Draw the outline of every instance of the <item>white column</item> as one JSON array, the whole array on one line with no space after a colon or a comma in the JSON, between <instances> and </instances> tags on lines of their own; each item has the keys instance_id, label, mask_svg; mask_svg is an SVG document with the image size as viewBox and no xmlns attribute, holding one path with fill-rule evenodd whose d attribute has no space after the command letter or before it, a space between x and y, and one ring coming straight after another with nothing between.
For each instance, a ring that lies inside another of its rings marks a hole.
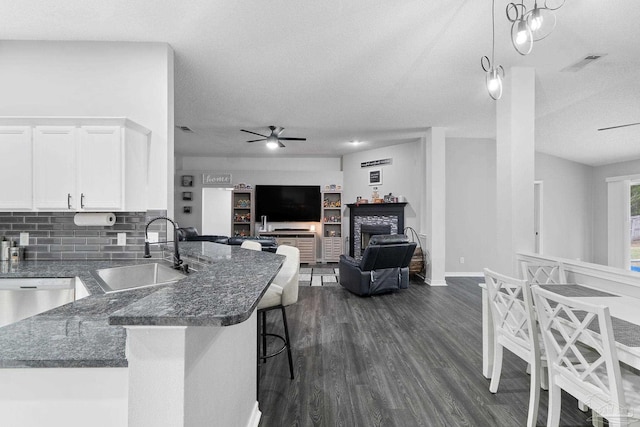
<instances>
[{"instance_id":1,"label":"white column","mask_svg":"<svg viewBox=\"0 0 640 427\"><path fill-rule=\"evenodd\" d=\"M221 327L179 327L133 326L127 327L127 354L129 374L129 427L255 426L259 423L260 413L256 399L257 339L256 312L248 320L236 325Z\"/></svg>"},{"instance_id":2,"label":"white column","mask_svg":"<svg viewBox=\"0 0 640 427\"><path fill-rule=\"evenodd\" d=\"M520 251L533 252L535 248L534 215L535 135L535 72L533 68L515 67L507 72L502 100L497 101L497 135L496 139L497 151L497 215L496 262L491 267L507 275L518 276L515 253ZM492 247L490 241L488 247Z\"/></svg>"},{"instance_id":3,"label":"white column","mask_svg":"<svg viewBox=\"0 0 640 427\"><path fill-rule=\"evenodd\" d=\"M424 140L423 159L426 168L425 179L425 208L423 217L425 221L423 230L427 237L427 249L430 255L429 265L427 267L425 282L433 286L446 286L445 275L445 237L446 199L445 133L444 128L436 127L427 129Z\"/></svg>"}]
</instances>

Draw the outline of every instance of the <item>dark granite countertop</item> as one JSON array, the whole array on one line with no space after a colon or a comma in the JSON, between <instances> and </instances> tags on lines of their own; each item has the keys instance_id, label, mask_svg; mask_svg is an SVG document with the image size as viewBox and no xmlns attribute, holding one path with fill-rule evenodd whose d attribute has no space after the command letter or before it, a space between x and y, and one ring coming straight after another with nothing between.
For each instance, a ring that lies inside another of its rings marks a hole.
<instances>
[{"instance_id":1,"label":"dark granite countertop","mask_svg":"<svg viewBox=\"0 0 640 427\"><path fill-rule=\"evenodd\" d=\"M206 242L180 242L180 254L198 260L195 270L185 278L173 284L108 294L104 293L90 272L102 268L155 262L159 259L149 259L130 261L23 261L0 271L0 278L57 277L79 277L91 295L46 312L0 328L0 368L25 367L127 367L125 354L126 332L123 325L202 326L225 326L240 323L248 319L271 281L281 267L284 257L272 253L247 250L236 246L229 246Z\"/></svg>"}]
</instances>

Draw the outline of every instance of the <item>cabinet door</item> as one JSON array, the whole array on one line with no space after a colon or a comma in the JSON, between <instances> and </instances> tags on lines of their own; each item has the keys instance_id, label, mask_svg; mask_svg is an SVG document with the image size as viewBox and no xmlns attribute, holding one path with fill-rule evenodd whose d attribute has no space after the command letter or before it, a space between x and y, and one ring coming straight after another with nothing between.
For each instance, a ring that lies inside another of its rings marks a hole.
<instances>
[{"instance_id":1,"label":"cabinet door","mask_svg":"<svg viewBox=\"0 0 640 427\"><path fill-rule=\"evenodd\" d=\"M31 130L28 126L2 126L0 130L0 159L3 159L0 175L2 183L0 187L0 209L31 209L33 205L32 196L32 153Z\"/></svg>"},{"instance_id":2,"label":"cabinet door","mask_svg":"<svg viewBox=\"0 0 640 427\"><path fill-rule=\"evenodd\" d=\"M37 126L34 131L33 143L34 151L33 155L34 179L34 206L39 209L66 210L75 208L77 204L76 195L76 128L72 126Z\"/></svg>"},{"instance_id":3,"label":"cabinet door","mask_svg":"<svg viewBox=\"0 0 640 427\"><path fill-rule=\"evenodd\" d=\"M118 126L84 126L79 129L80 135L78 146L78 157L77 161L78 173L78 208L83 209L93 210L102 209L118 209L122 207L123 201L123 159L122 128Z\"/></svg>"}]
</instances>

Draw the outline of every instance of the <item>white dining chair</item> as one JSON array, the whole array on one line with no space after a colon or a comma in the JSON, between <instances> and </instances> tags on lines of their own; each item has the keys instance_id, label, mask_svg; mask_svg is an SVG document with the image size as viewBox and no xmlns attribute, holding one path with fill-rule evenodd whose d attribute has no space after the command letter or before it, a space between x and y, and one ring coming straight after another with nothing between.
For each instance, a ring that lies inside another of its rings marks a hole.
<instances>
[{"instance_id":1,"label":"white dining chair","mask_svg":"<svg viewBox=\"0 0 640 427\"><path fill-rule=\"evenodd\" d=\"M608 307L589 303L563 296L537 286L531 286L541 333L545 344L549 374L549 405L547 426L558 426L561 412L561 389L565 391L586 404L595 412L608 420L610 426L626 426L632 420L640 420L640 376L629 370L621 368L616 351L611 319Z\"/></svg>"},{"instance_id":2,"label":"white dining chair","mask_svg":"<svg viewBox=\"0 0 640 427\"><path fill-rule=\"evenodd\" d=\"M507 349L531 365L529 408L527 422L527 426L532 427L536 425L539 403L542 369L544 361L539 343L538 332L533 310L530 289L526 281L517 279L497 273L488 269L484 269L485 282L489 297L489 305L493 321L494 333L493 370L491 375L490 392L496 393L499 385L502 367L503 355L503 348Z\"/></svg>"},{"instance_id":3,"label":"white dining chair","mask_svg":"<svg viewBox=\"0 0 640 427\"><path fill-rule=\"evenodd\" d=\"M254 240L246 240L242 242L241 247L242 248L258 251L262 251L262 245L258 242Z\"/></svg>"},{"instance_id":4,"label":"white dining chair","mask_svg":"<svg viewBox=\"0 0 640 427\"><path fill-rule=\"evenodd\" d=\"M522 273L522 277L530 284L554 284L567 283L566 275L563 264L558 262L553 262L537 263L524 261L521 263Z\"/></svg>"}]
</instances>

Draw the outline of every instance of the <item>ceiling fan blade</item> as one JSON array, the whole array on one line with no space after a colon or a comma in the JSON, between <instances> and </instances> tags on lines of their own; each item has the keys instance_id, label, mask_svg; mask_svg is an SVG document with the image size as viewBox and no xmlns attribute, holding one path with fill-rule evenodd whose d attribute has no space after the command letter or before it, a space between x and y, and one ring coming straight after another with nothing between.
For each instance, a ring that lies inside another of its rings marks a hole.
<instances>
[{"instance_id":1,"label":"ceiling fan blade","mask_svg":"<svg viewBox=\"0 0 640 427\"><path fill-rule=\"evenodd\" d=\"M640 125L640 122L636 122L638 123L632 123L621 125L616 126L608 127L597 129L599 131L609 130L618 128L627 127L631 126Z\"/></svg>"},{"instance_id":2,"label":"ceiling fan blade","mask_svg":"<svg viewBox=\"0 0 640 427\"><path fill-rule=\"evenodd\" d=\"M293 138L285 137L281 137L280 140L284 140L301 141L306 141L306 138Z\"/></svg>"},{"instance_id":3,"label":"ceiling fan blade","mask_svg":"<svg viewBox=\"0 0 640 427\"><path fill-rule=\"evenodd\" d=\"M262 137L267 138L267 136L254 132L242 129L241 130L241 131L252 134L257 135Z\"/></svg>"},{"instance_id":4,"label":"ceiling fan blade","mask_svg":"<svg viewBox=\"0 0 640 427\"><path fill-rule=\"evenodd\" d=\"M271 131L277 136L278 136L283 132L284 128L282 127L276 127Z\"/></svg>"},{"instance_id":5,"label":"ceiling fan blade","mask_svg":"<svg viewBox=\"0 0 640 427\"><path fill-rule=\"evenodd\" d=\"M283 148L286 146L279 140L278 139L278 143L281 148Z\"/></svg>"},{"instance_id":6,"label":"ceiling fan blade","mask_svg":"<svg viewBox=\"0 0 640 427\"><path fill-rule=\"evenodd\" d=\"M260 139L245 141L248 143L256 142L261 141L265 141L266 139L266 138L264 139Z\"/></svg>"}]
</instances>

